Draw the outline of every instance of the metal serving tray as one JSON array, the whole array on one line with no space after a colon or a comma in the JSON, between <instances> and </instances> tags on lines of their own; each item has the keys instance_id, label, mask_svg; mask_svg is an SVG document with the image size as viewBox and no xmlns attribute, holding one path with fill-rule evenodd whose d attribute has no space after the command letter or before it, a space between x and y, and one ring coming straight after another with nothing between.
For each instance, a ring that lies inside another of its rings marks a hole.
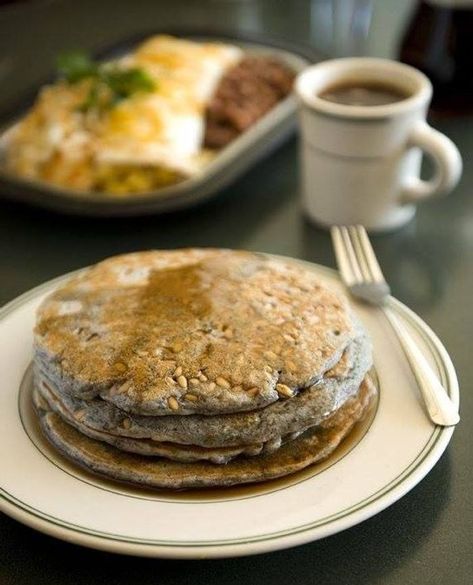
<instances>
[{"instance_id":1,"label":"metal serving tray","mask_svg":"<svg viewBox=\"0 0 473 585\"><path fill-rule=\"evenodd\" d=\"M289 137L295 128L296 101L294 96L290 95L278 104L260 120L218 153L213 161L199 175L172 186L164 187L157 190L135 194L123 198L100 193L87 193L59 188L42 183L29 181L8 175L0 170L0 196L64 213L91 216L135 216L149 214L159 214L193 206L216 196L223 189L263 158L267 156ZM255 37L218 33L163 31L167 33L196 40L232 42L251 54L262 54L275 56L290 66L297 73L318 59L317 55L309 49L297 47L289 44ZM97 55L101 60L125 53L146 37L162 31L153 31L115 45ZM32 102L31 98L27 104L17 110L3 126L3 132L13 125Z\"/></svg>"}]
</instances>

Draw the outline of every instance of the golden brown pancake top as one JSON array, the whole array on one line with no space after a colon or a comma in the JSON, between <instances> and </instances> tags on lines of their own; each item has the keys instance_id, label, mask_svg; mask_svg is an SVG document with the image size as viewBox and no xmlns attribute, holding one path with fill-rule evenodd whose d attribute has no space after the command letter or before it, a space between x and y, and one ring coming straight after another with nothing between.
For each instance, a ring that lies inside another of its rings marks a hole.
<instances>
[{"instance_id":1,"label":"golden brown pancake top","mask_svg":"<svg viewBox=\"0 0 473 585\"><path fill-rule=\"evenodd\" d=\"M37 358L53 377L58 375L77 394L94 391L127 411L148 414L176 414L234 412L262 407L276 400L290 398L294 392L313 383L337 362L354 335L353 323L345 301L321 284L316 274L303 266L253 253L210 249L188 249L172 251L150 251L115 257L98 264L73 278L47 298L39 309L35 337Z\"/></svg>"}]
</instances>

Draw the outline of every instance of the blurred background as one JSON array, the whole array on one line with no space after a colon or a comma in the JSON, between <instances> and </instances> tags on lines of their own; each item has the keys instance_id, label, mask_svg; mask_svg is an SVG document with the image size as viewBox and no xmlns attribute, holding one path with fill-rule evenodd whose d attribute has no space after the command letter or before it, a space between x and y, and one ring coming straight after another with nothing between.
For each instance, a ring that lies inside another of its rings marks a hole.
<instances>
[{"instance_id":1,"label":"blurred background","mask_svg":"<svg viewBox=\"0 0 473 585\"><path fill-rule=\"evenodd\" d=\"M310 46L322 55L336 57L355 55L366 55L401 59L426 71L436 86L437 92L448 93L455 89L466 94L472 91L471 68L473 60L471 44L473 29L473 2L466 0L319 0L183 0L171 2L164 0L136 0L132 2L112 0L81 0L0 0L0 27L4 23L0 40L0 80L2 87L0 98L0 116L6 113L21 93L37 87L50 72L58 52L68 47L78 47L96 51L138 33L168 29L201 29L207 31L227 29L267 35ZM471 96L463 95L464 106L471 108Z\"/></svg>"},{"instance_id":2,"label":"blurred background","mask_svg":"<svg viewBox=\"0 0 473 585\"><path fill-rule=\"evenodd\" d=\"M436 126L452 138L464 154L473 148L473 135L469 113L471 106L473 1L463 0L452 4L446 0L150 0L36 0L0 1L0 121L4 120L53 73L56 57L62 50L78 48L97 52L140 34L193 31L250 34L262 40L277 39L314 51L317 58L359 55L400 58L424 70L434 82L436 95L445 97L435 113L441 114ZM302 219L298 203L298 159L296 139L292 139L273 155L223 191L216 200L201 207L168 216L105 221L56 215L2 200L0 211L0 256L5 284L0 294L0 303L44 280L112 254L151 247L211 245L256 249L297 256L329 264L333 262L330 243L323 233ZM392 269L393 291L416 308L432 308L445 286L445 261L451 267L471 244L471 199L467 192L472 170L466 165L461 185L451 197L430 202L419 211L417 222L388 238L381 238L377 248L383 264ZM460 95L465 102L459 107L451 107L450 98ZM460 264L458 280L466 278ZM438 220L448 213L449 223ZM29 267L19 267L19 259Z\"/></svg>"},{"instance_id":3,"label":"blurred background","mask_svg":"<svg viewBox=\"0 0 473 585\"><path fill-rule=\"evenodd\" d=\"M3 27L0 39L0 80L2 87L0 98L0 115L5 112L20 93L37 87L51 71L58 52L68 47L80 47L94 50L105 48L134 34L165 29L186 28L212 30L230 29L267 35L309 45L327 56L344 56L352 54L391 57L396 55L400 39L415 8L413 0L266 0L181 0L170 2L159 0L136 0L132 2L112 0L83 0L79 2L72 0L24 0L14 1L0 3L0 26L3 19L8 22L8 27Z\"/></svg>"},{"instance_id":4,"label":"blurred background","mask_svg":"<svg viewBox=\"0 0 473 585\"><path fill-rule=\"evenodd\" d=\"M473 74L473 0L0 0L0 123L10 120L10 115L52 75L57 54L68 49L83 49L96 53L134 37L161 32L180 34L187 32L250 34L263 41L276 38L298 48L310 48L316 59L360 55L400 59L425 71L436 88L430 122L454 141L464 157L462 182L448 198L438 198L420 206L415 220L395 233L372 237L376 252L394 295L423 317L440 337L454 360L463 387L462 416L473 411L471 352L473 266L473 168L468 157L473 148L472 88ZM204 205L166 215L123 218L95 218L63 215L0 198L0 305L49 279L116 254L145 249L193 246L224 246L287 255L334 267L335 263L329 235L304 219L299 202L298 136L292 135L287 142ZM258 557L227 564L186 566L187 579L202 584L229 571L233 583L242 578L285 583L290 569L298 582L314 582L322 573L326 584L417 583L467 585L471 580L471 439L468 423L459 426L447 455L417 489L388 511L356 528L318 543L269 557ZM6 518L2 519L4 558L1 568L15 583L50 582L53 574L58 582L71 582L71 566L87 571L81 583L97 580L97 559L105 577L116 583L146 573L148 583L156 580L156 563L125 559L101 563L105 557L89 557L80 549L52 541ZM160 567L171 581L182 574L171 562Z\"/></svg>"}]
</instances>

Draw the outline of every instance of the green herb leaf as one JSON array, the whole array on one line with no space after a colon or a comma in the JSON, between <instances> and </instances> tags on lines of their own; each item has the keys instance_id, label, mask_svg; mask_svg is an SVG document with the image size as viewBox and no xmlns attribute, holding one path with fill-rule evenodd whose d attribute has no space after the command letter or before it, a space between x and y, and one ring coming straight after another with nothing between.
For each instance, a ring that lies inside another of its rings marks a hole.
<instances>
[{"instance_id":1,"label":"green herb leaf","mask_svg":"<svg viewBox=\"0 0 473 585\"><path fill-rule=\"evenodd\" d=\"M140 91L146 92L153 91L156 87L155 83L145 70L137 68L122 68L115 65L105 64L100 65L94 62L87 53L80 51L75 51L61 54L57 60L58 70L69 83L76 83L88 78L92 80L90 89L86 99L79 109L84 112L94 109L106 109Z\"/></svg>"},{"instance_id":2,"label":"green herb leaf","mask_svg":"<svg viewBox=\"0 0 473 585\"><path fill-rule=\"evenodd\" d=\"M122 69L114 67L115 68L103 68L100 75L102 80L110 89L114 95L115 101L126 98L137 92L142 91L147 92L155 89L155 83L151 78L144 70L136 68Z\"/></svg>"},{"instance_id":3,"label":"green herb leaf","mask_svg":"<svg viewBox=\"0 0 473 585\"><path fill-rule=\"evenodd\" d=\"M88 54L82 51L71 51L60 54L57 59L57 67L60 74L62 74L69 83L75 83L89 77L94 77L98 75L98 67L90 58Z\"/></svg>"}]
</instances>

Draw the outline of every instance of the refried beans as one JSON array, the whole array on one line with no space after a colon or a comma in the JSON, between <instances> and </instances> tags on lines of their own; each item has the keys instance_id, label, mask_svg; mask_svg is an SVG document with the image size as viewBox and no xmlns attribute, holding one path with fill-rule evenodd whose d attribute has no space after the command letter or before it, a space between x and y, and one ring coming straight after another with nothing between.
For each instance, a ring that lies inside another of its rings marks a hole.
<instances>
[{"instance_id":1,"label":"refried beans","mask_svg":"<svg viewBox=\"0 0 473 585\"><path fill-rule=\"evenodd\" d=\"M221 148L229 143L258 120L267 112L291 92L294 78L294 72L281 62L271 57L252 56L243 59L223 76L212 99L208 105L206 112L206 124L205 147L217 149Z\"/></svg>"}]
</instances>

